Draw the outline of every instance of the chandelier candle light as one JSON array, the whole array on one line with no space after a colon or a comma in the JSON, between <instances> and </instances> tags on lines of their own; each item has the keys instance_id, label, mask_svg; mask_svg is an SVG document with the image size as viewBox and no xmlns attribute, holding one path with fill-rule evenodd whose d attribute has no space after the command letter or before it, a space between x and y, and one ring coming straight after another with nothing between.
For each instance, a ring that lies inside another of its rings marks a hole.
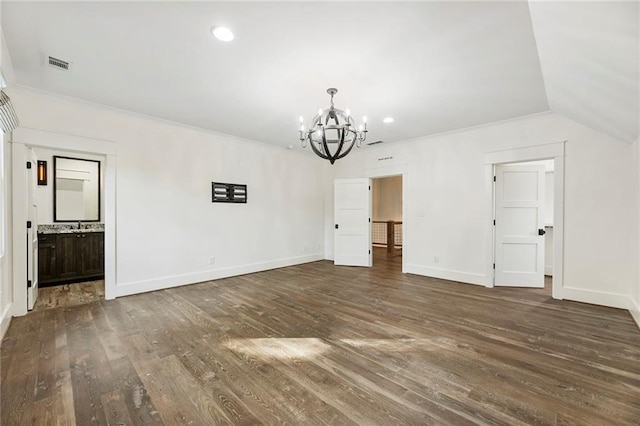
<instances>
[{"instance_id":1,"label":"chandelier candle light","mask_svg":"<svg viewBox=\"0 0 640 426\"><path fill-rule=\"evenodd\" d=\"M309 130L305 130L302 115L300 118L300 124L299 135L302 147L306 149L308 142L313 150L319 157L329 160L332 165L337 160L346 156L352 149L354 145L360 147L361 143L366 139L367 129L367 118L363 117L363 124L359 126L358 130L354 129L355 126L349 110L344 111L334 107L333 96L339 91L334 88L330 88L326 91L331 97L331 106L327 109L320 109L317 115L312 119Z\"/></svg>"}]
</instances>

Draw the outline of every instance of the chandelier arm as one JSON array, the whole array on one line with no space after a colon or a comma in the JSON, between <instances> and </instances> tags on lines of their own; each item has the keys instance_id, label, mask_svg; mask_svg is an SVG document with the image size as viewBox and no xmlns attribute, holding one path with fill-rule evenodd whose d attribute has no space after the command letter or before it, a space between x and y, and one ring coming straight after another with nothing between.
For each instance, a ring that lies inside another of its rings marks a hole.
<instances>
[{"instance_id":1,"label":"chandelier arm","mask_svg":"<svg viewBox=\"0 0 640 426\"><path fill-rule=\"evenodd\" d=\"M311 139L310 140L310 145L315 154L320 157L324 159L328 159L329 160L330 158L319 150L315 145Z\"/></svg>"},{"instance_id":2,"label":"chandelier arm","mask_svg":"<svg viewBox=\"0 0 640 426\"><path fill-rule=\"evenodd\" d=\"M329 149L326 138L326 132L322 131L322 145L326 154L327 157L324 158L330 159L329 160L332 165L336 160L335 155L332 155Z\"/></svg>"},{"instance_id":3,"label":"chandelier arm","mask_svg":"<svg viewBox=\"0 0 640 426\"><path fill-rule=\"evenodd\" d=\"M336 160L344 157L350 153L353 148L353 147L356 143L355 141L350 145L349 145L345 152L340 154L341 155L337 156Z\"/></svg>"},{"instance_id":4,"label":"chandelier arm","mask_svg":"<svg viewBox=\"0 0 640 426\"><path fill-rule=\"evenodd\" d=\"M335 159L338 159L342 157L340 155L344 145L345 137L348 131L345 127L344 127L340 133L340 139L339 144L336 151L335 152Z\"/></svg>"}]
</instances>

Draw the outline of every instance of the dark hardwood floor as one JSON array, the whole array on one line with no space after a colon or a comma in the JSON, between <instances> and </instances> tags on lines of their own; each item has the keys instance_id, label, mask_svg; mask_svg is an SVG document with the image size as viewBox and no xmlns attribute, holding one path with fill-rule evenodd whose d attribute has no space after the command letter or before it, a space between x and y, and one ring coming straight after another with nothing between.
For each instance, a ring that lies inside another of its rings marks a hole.
<instances>
[{"instance_id":1,"label":"dark hardwood floor","mask_svg":"<svg viewBox=\"0 0 640 426\"><path fill-rule=\"evenodd\" d=\"M211 425L215 424L370 425L481 424L640 425L640 332L627 311L551 299L548 289L485 288L400 273L400 258L376 257L373 268L336 267L324 261L117 299L36 311L13 320L1 347L1 425L46 424L106 425L155 424Z\"/></svg>"},{"instance_id":2,"label":"dark hardwood floor","mask_svg":"<svg viewBox=\"0 0 640 426\"><path fill-rule=\"evenodd\" d=\"M104 280L95 280L91 281L68 284L61 284L39 288L38 297L34 306L34 311L36 311L58 307L65 307L88 303L104 299Z\"/></svg>"}]
</instances>

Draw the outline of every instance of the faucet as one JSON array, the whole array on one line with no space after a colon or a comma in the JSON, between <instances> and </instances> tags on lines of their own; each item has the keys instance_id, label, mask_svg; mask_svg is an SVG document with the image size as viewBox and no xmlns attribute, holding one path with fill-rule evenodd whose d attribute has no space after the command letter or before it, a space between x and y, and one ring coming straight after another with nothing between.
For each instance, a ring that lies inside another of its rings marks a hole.
<instances>
[{"instance_id":1,"label":"faucet","mask_svg":"<svg viewBox=\"0 0 640 426\"><path fill-rule=\"evenodd\" d=\"M81 221L79 219L78 224L78 229L81 229L82 225Z\"/></svg>"}]
</instances>

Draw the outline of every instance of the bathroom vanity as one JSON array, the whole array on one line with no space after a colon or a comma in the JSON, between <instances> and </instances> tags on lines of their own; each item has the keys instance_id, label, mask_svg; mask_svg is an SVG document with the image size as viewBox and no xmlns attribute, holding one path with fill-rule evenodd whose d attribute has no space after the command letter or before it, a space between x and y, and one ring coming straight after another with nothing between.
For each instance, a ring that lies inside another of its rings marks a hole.
<instances>
[{"instance_id":1,"label":"bathroom vanity","mask_svg":"<svg viewBox=\"0 0 640 426\"><path fill-rule=\"evenodd\" d=\"M104 278L104 232L102 224L91 224L84 228L74 228L74 225L41 225L38 230L38 270L39 282L42 286Z\"/></svg>"}]
</instances>

